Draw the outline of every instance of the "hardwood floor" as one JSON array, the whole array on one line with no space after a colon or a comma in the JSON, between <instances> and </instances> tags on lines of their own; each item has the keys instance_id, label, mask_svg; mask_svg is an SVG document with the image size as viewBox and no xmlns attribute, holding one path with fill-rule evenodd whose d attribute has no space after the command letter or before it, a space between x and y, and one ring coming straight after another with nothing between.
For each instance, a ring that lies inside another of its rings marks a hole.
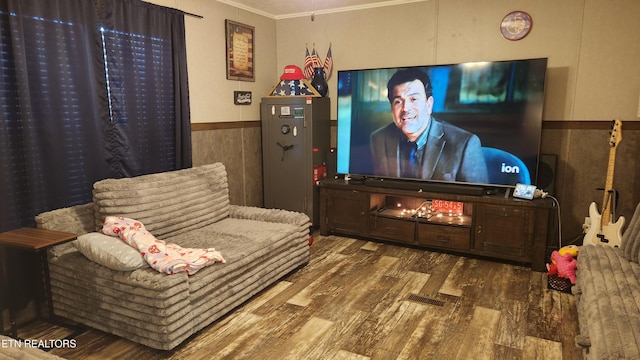
<instances>
[{"instance_id":1,"label":"hardwood floor","mask_svg":"<svg viewBox=\"0 0 640 360\"><path fill-rule=\"evenodd\" d=\"M582 359L582 354L573 344L578 328L573 295L547 289L546 274L531 271L526 267L335 236L316 236L309 265L291 274L224 318L200 332L172 351L158 351L94 330L86 330L75 336L77 348L52 349L50 353L69 359L392 359ZM19 333L23 338L60 339L70 334L72 330L37 322Z\"/></svg>"}]
</instances>

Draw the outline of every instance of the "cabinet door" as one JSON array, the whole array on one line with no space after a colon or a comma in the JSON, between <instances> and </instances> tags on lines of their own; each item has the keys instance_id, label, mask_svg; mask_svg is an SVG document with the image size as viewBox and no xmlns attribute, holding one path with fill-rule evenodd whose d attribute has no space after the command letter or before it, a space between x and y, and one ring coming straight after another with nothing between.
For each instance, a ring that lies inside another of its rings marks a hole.
<instances>
[{"instance_id":1,"label":"cabinet door","mask_svg":"<svg viewBox=\"0 0 640 360\"><path fill-rule=\"evenodd\" d=\"M531 262L532 256L532 247L534 231L535 215L535 210L527 208L484 205L476 205L474 213L475 225L474 248L479 254L505 259L526 262Z\"/></svg>"},{"instance_id":2,"label":"cabinet door","mask_svg":"<svg viewBox=\"0 0 640 360\"><path fill-rule=\"evenodd\" d=\"M304 117L294 116L292 112L305 105L285 104L270 104L262 103L262 119L263 178L264 184L264 207L269 208L276 208L305 213L314 221L310 205L312 201L312 183L311 178L312 168L308 157L311 149L307 135L308 129L304 124Z\"/></svg>"},{"instance_id":3,"label":"cabinet door","mask_svg":"<svg viewBox=\"0 0 640 360\"><path fill-rule=\"evenodd\" d=\"M349 234L361 236L367 234L367 221L369 210L369 194L354 190L346 190L324 189L324 199L326 208L324 212L325 220L325 225L328 231L347 235Z\"/></svg>"}]
</instances>

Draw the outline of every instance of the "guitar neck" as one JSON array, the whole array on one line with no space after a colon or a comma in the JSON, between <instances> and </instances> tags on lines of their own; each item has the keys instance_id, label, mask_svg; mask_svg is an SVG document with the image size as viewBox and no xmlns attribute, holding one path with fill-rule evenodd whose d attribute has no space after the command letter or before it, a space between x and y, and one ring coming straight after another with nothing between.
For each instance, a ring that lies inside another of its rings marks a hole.
<instances>
[{"instance_id":1,"label":"guitar neck","mask_svg":"<svg viewBox=\"0 0 640 360\"><path fill-rule=\"evenodd\" d=\"M604 196L602 204L602 211L601 224L609 224L611 221L611 208L613 195L613 183L615 163L616 153L616 147L611 147L610 150L608 165L607 174L605 183Z\"/></svg>"}]
</instances>

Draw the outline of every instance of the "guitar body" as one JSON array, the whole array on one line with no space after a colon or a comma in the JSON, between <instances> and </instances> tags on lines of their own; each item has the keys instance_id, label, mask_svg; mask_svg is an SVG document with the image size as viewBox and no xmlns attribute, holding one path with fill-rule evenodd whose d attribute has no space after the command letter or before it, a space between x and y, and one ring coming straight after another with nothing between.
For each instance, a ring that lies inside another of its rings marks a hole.
<instances>
[{"instance_id":1,"label":"guitar body","mask_svg":"<svg viewBox=\"0 0 640 360\"><path fill-rule=\"evenodd\" d=\"M605 224L601 224L602 219L595 202L592 202L589 208L589 216L591 224L583 240L583 245L593 244L594 245L606 245L614 247L618 247L621 246L622 230L626 219L621 215L615 223L609 222Z\"/></svg>"},{"instance_id":2,"label":"guitar body","mask_svg":"<svg viewBox=\"0 0 640 360\"><path fill-rule=\"evenodd\" d=\"M611 212L613 207L611 202L615 202L617 194L613 188L613 178L615 162L616 149L622 139L622 122L618 119L613 121L609 144L610 148L608 165L602 205L602 213L599 212L595 202L591 203L589 209L590 226L587 231L583 240L583 245L593 244L596 245L606 245L614 247L621 247L622 230L625 220L621 215L615 223L612 222Z\"/></svg>"}]
</instances>

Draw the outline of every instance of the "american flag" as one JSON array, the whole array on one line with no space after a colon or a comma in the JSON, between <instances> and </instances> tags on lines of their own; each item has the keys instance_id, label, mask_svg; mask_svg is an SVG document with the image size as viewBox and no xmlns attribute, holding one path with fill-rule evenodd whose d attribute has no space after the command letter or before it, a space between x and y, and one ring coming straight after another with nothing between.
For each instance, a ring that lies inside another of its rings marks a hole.
<instances>
[{"instance_id":1,"label":"american flag","mask_svg":"<svg viewBox=\"0 0 640 360\"><path fill-rule=\"evenodd\" d=\"M314 47L312 51L312 56L311 54L313 68L320 67L322 66L322 63L316 51L315 46Z\"/></svg>"},{"instance_id":2,"label":"american flag","mask_svg":"<svg viewBox=\"0 0 640 360\"><path fill-rule=\"evenodd\" d=\"M304 68L303 72L306 78L311 78L313 75L313 61L311 55L310 55L308 47L307 46L304 64Z\"/></svg>"},{"instance_id":3,"label":"american flag","mask_svg":"<svg viewBox=\"0 0 640 360\"><path fill-rule=\"evenodd\" d=\"M331 49L331 43L324 61L324 66L323 64L326 79L329 79L332 70L333 64Z\"/></svg>"},{"instance_id":4,"label":"american flag","mask_svg":"<svg viewBox=\"0 0 640 360\"><path fill-rule=\"evenodd\" d=\"M281 80L279 84L273 89L270 95L273 96L316 96L316 95L303 80Z\"/></svg>"}]
</instances>

